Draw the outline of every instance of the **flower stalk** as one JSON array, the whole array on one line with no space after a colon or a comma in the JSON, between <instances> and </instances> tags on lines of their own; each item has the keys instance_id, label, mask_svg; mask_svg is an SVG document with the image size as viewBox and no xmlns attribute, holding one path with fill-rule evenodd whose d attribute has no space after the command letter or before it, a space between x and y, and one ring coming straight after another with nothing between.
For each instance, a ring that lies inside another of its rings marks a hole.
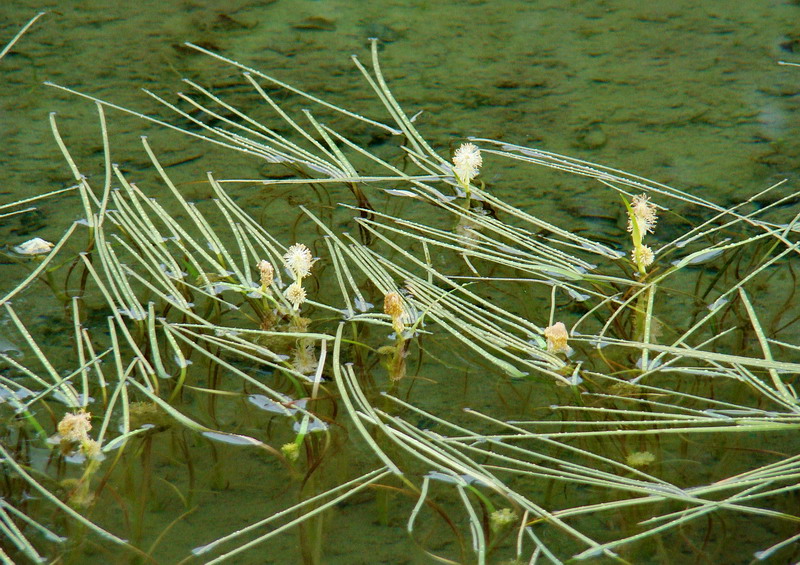
<instances>
[{"instance_id":1,"label":"flower stalk","mask_svg":"<svg viewBox=\"0 0 800 565\"><path fill-rule=\"evenodd\" d=\"M464 143L459 146L453 157L453 169L456 179L460 186L464 191L466 199L465 209L469 211L471 203L471 195L470 184L473 179L479 174L479 170L482 165L482 157L479 148L471 143Z\"/></svg>"},{"instance_id":2,"label":"flower stalk","mask_svg":"<svg viewBox=\"0 0 800 565\"><path fill-rule=\"evenodd\" d=\"M623 196L622 199L628 214L628 223L627 230L631 235L633 246L632 257L641 279L646 275L646 269L654 262L654 251L642 242L646 233L653 233L657 220L657 213L655 205L651 203L645 193L634 197L630 204Z\"/></svg>"},{"instance_id":3,"label":"flower stalk","mask_svg":"<svg viewBox=\"0 0 800 565\"><path fill-rule=\"evenodd\" d=\"M395 334L395 341L394 345L383 348L385 352L391 354L391 358L387 366L391 382L395 383L406 377L406 357L408 348L408 344L404 334L405 330L405 324L404 320L406 313L401 296L396 291L391 291L385 295L384 302L384 313L388 314L392 320L392 324Z\"/></svg>"}]
</instances>

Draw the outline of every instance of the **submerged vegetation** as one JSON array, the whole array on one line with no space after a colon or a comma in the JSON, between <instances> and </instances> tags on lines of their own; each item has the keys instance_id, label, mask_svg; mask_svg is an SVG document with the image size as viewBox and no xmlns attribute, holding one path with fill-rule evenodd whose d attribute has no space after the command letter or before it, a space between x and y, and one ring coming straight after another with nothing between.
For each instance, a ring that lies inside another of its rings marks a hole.
<instances>
[{"instance_id":1,"label":"submerged vegetation","mask_svg":"<svg viewBox=\"0 0 800 565\"><path fill-rule=\"evenodd\" d=\"M738 204L723 206L683 191L600 165L492 139L470 139L450 156L429 144L389 91L372 41L372 71L352 58L390 118L386 124L340 108L199 46L187 46L236 69L276 117L276 124L255 121L248 113L197 83L175 103L160 99L175 118L144 118L184 132L195 143L212 142L291 172L247 182L315 191L320 205L296 207L297 218L275 217L261 223L241 207L212 172L205 178L214 197L194 202L182 194L146 138L141 141L162 185L142 188L113 163L106 110L127 110L77 92L97 104L106 173L100 180L83 175L51 115L52 130L67 162L85 215L52 244L5 252L30 266L30 273L0 300L4 323L21 352L0 351L0 533L6 562L265 562L324 563L347 551L334 537L375 540L409 556L397 540L410 540L420 557L445 563L704 562L798 559L800 408L796 392L798 311L794 294L798 241L797 195L776 184ZM593 197L619 202L618 239L612 241L544 219L497 196L501 191L482 180L485 169L538 167L594 180ZM36 326L14 302L44 284L60 309L59 329ZM320 120L315 110L399 141L376 152ZM303 98L311 108L294 116L278 102L281 89ZM59 330L69 333L69 348L48 339ZM296 238L288 239L282 225L296 220ZM19 210L27 203L7 203L0 212Z\"/></svg>"}]
</instances>

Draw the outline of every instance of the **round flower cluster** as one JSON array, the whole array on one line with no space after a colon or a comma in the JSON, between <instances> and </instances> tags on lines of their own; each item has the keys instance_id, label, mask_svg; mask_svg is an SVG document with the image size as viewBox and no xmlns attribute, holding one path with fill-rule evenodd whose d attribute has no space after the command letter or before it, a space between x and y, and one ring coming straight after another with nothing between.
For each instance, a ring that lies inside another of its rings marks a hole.
<instances>
[{"instance_id":1,"label":"round flower cluster","mask_svg":"<svg viewBox=\"0 0 800 565\"><path fill-rule=\"evenodd\" d=\"M482 157L479 148L471 143L463 143L456 151L453 158L454 168L454 172L458 179L463 184L467 184L478 175L480 167L482 166Z\"/></svg>"},{"instance_id":2,"label":"round flower cluster","mask_svg":"<svg viewBox=\"0 0 800 565\"><path fill-rule=\"evenodd\" d=\"M284 265L294 278L294 282L286 289L285 294L286 298L292 305L294 310L298 310L301 304L305 302L306 298L306 292L302 285L302 279L309 276L313 265L316 261L308 247L301 243L296 243L289 248L283 257Z\"/></svg>"},{"instance_id":3,"label":"round flower cluster","mask_svg":"<svg viewBox=\"0 0 800 565\"><path fill-rule=\"evenodd\" d=\"M301 243L297 243L288 248L287 252L283 257L285 266L292 274L296 280L300 280L310 275L311 268L316 260L313 257L311 252L308 247Z\"/></svg>"},{"instance_id":4,"label":"round flower cluster","mask_svg":"<svg viewBox=\"0 0 800 565\"><path fill-rule=\"evenodd\" d=\"M563 322L556 322L556 323L546 328L543 333L547 341L547 350L551 353L569 353L570 349L568 342L568 332Z\"/></svg>"},{"instance_id":5,"label":"round flower cluster","mask_svg":"<svg viewBox=\"0 0 800 565\"><path fill-rule=\"evenodd\" d=\"M644 194L641 194L633 197L631 204L633 215L636 220L638 229L641 236L645 233L653 233L657 220L657 210L654 204L650 202L648 196ZM627 228L629 232L633 232L633 225L632 220L630 217Z\"/></svg>"},{"instance_id":6,"label":"round flower cluster","mask_svg":"<svg viewBox=\"0 0 800 565\"><path fill-rule=\"evenodd\" d=\"M91 420L91 414L84 411L76 413L68 413L63 416L57 427L58 433L61 439L71 442L80 442L88 437L88 432L92 429Z\"/></svg>"}]
</instances>

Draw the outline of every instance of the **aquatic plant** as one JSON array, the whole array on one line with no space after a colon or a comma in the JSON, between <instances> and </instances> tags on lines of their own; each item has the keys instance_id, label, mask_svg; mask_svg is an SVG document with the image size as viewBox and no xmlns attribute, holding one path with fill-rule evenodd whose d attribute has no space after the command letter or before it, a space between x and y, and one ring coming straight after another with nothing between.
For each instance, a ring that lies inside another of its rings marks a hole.
<instances>
[{"instance_id":1,"label":"aquatic plant","mask_svg":"<svg viewBox=\"0 0 800 565\"><path fill-rule=\"evenodd\" d=\"M238 70L284 128L263 123L196 82L177 104L158 97L174 118L148 117L62 86L52 85L97 104L106 166L99 187L80 171L52 115L52 129L66 160L85 214L0 302L24 354L0 353L0 460L6 474L0 489L0 531L10 542L3 559L178 561L194 559L209 563L258 558L266 543L297 527L302 549L283 558L323 563L329 532L343 531L354 506L374 499L376 522L358 521L374 535L408 536L421 552L441 562L551 562L602 557L622 562L670 561L688 552L715 563L735 553L760 559L796 553L800 413L793 378L798 373L794 281L798 217L786 206L798 197L775 184L742 203L727 206L608 167L501 141L477 138L458 149L452 163L427 142L387 88L372 41L372 73L352 58L392 121L390 125L353 113L199 46L186 45ZM302 234L290 239L275 220L261 226L226 190L227 182L206 174L212 197L195 203L183 195L147 138L141 142L163 186L145 191L114 164L105 122L108 109L123 111L292 171L295 177L238 179L230 185L311 187L339 205L298 206ZM592 180L596 198L621 198L618 241L601 241L589 232L555 224L498 196L502 187L473 184L479 168L542 166ZM43 279L66 314L60 324L72 335L70 352L47 343L11 302ZM391 135L397 144L373 151L322 122L311 109L295 118L276 101L276 88L300 97L318 110ZM259 517L235 513L243 497L259 500ZM761 535L732 539L724 533L746 524ZM358 234L341 231L343 213ZM192 521L204 514L213 516L200 528Z\"/></svg>"}]
</instances>

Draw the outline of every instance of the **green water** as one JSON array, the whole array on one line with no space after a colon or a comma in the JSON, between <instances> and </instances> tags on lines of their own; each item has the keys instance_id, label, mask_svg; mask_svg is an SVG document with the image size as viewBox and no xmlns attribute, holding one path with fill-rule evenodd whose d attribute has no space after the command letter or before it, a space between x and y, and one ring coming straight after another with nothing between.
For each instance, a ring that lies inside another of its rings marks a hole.
<instances>
[{"instance_id":1,"label":"green water","mask_svg":"<svg viewBox=\"0 0 800 565\"><path fill-rule=\"evenodd\" d=\"M201 56L184 52L180 45L187 40L204 45L328 99L383 117L348 58L352 53L368 60L367 36L389 40L382 52L383 66L395 94L410 115L423 110L418 122L428 138L444 147L471 135L496 138L586 158L721 200L750 194L794 173L798 150L797 69L777 66L777 61L797 58L790 50L799 8L791 1L728 1L584 2L321 2L317 1L235 2L226 7L204 2L182 5L144 1L108 9L106 3L60 3L2 63L3 161L5 200L54 189L68 182L45 116L57 110L76 159L90 159L100 145L92 106L41 85L47 79L146 112L156 107L138 88L147 88L163 94L182 89L179 79L219 73L219 66ZM119 160L133 168L142 165L136 145L144 124L115 115L110 121ZM541 206L550 201L569 208L577 187L521 185L517 205ZM0 8L6 39L35 12L49 7L49 3L13 2ZM51 235L46 228L74 218L46 218L43 235ZM203 166L222 173L223 164L214 161ZM194 154L206 154L207 148L194 148ZM160 151L181 149L167 144ZM219 83L234 76L229 70Z\"/></svg>"},{"instance_id":2,"label":"green water","mask_svg":"<svg viewBox=\"0 0 800 565\"><path fill-rule=\"evenodd\" d=\"M165 95L186 88L180 81L186 76L246 102L255 100L235 72L181 47L184 40L200 44L345 107L379 119L387 119L348 57L353 53L368 61L368 36L384 39L381 64L394 95L410 115L423 111L415 123L444 156L467 136L489 137L567 154L632 172L728 205L785 178L796 184L800 123L800 71L776 65L778 60L795 61L800 5L787 1L697 2L688 1L412 2L296 1L168 4L148 0L110 9L103 3L52 3L52 9L0 64L0 134L3 138L1 203L69 186L73 181L51 134L47 113L56 110L60 131L85 175L102 177L104 159L94 105L41 84L46 79L139 111L169 115L139 88ZM296 502L296 492L272 469L270 459L231 445L208 446L169 428L153 436L150 456L156 465L142 536L145 547L183 512L177 493L189 489L186 462L180 457L181 441L198 448L194 469L199 510L176 521L154 554L159 563L177 563L190 549ZM112 158L135 180L152 181L152 169L138 139L145 133L186 195L201 201L210 195L203 176L208 169L220 178L257 178L266 171L243 156L190 140L124 114L108 111ZM488 162L481 178L512 203L561 225L590 226L613 237L621 223L618 201L597 199L589 181L543 172L532 177ZM325 563L429 563L407 538L403 529L414 499L395 499L385 524L370 497L348 501L326 518ZM0 222L0 244L13 245L37 236L54 242L83 211L73 195L44 201L35 213ZM562 393L535 387L524 391L475 376L454 380L460 394L457 406L448 406L447 395L430 400L431 406L453 410L502 397L510 416L529 413L531 395L542 395L538 407L564 400ZM268 193L246 185L231 190L238 203L278 234L298 229L285 213L297 205L316 202L313 194ZM287 563L298 561L298 537L291 531L242 558L241 563ZM18 2L0 7L0 44L11 38L22 23L49 4ZM221 415L240 430L268 429L270 422L251 407L231 404L241 411ZM30 292L15 301L16 310L27 310L45 324L59 307ZM433 526L422 534L427 548L455 557L453 539ZM94 517L128 532L135 516L120 516L112 504ZM128 484L120 471L119 483L136 492L142 452L131 449L124 466L134 470ZM0 293L10 289L26 271L14 265L2 265ZM330 481L362 471L357 457L348 466L325 470ZM761 548L759 527L739 541L750 550ZM275 445L291 440L290 433L271 431ZM93 556L99 564L114 557L103 547ZM759 447L755 439L735 447L749 454ZM692 445L697 461L714 446ZM55 334L50 345L68 347L66 337ZM444 507L457 503L443 495ZM533 493L544 488L531 482ZM733 520L727 527L745 527Z\"/></svg>"}]
</instances>

